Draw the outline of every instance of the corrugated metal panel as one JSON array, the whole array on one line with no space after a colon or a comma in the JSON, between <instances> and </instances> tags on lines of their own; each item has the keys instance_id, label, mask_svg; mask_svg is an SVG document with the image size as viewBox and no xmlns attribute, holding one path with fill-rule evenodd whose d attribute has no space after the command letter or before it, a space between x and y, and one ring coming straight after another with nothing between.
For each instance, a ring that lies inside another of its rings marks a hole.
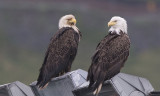
<instances>
[{"instance_id":1,"label":"corrugated metal panel","mask_svg":"<svg viewBox=\"0 0 160 96\"><path fill-rule=\"evenodd\" d=\"M148 94L154 90L154 89L150 83L147 79L136 76L131 75L122 73L117 74L115 77L114 77L109 80L105 81L105 82L102 89L99 94L98 96L107 96L105 95L110 96L143 96L150 95ZM93 91L95 90L89 89L87 88L88 84L89 83L86 83L85 87L81 87L77 88L72 92L76 95L74 96L93 96Z\"/></svg>"},{"instance_id":2,"label":"corrugated metal panel","mask_svg":"<svg viewBox=\"0 0 160 96\"><path fill-rule=\"evenodd\" d=\"M78 70L70 72L62 76L52 79L48 86L44 89L43 90L39 90L36 85L37 82L36 81L31 84L30 85L34 91L34 92L36 95L37 96L74 96L72 92L74 88L81 86L82 84L86 82L87 72L80 69L78 69Z\"/></svg>"},{"instance_id":3,"label":"corrugated metal panel","mask_svg":"<svg viewBox=\"0 0 160 96\"><path fill-rule=\"evenodd\" d=\"M1 87L0 85L0 96L35 96L30 87L18 81L11 83L2 85Z\"/></svg>"},{"instance_id":4,"label":"corrugated metal panel","mask_svg":"<svg viewBox=\"0 0 160 96\"><path fill-rule=\"evenodd\" d=\"M87 72L83 70L79 69L74 71L73 71L66 74L62 76L52 79L47 88L43 89L44 90L39 90L36 85L37 82L36 81L31 84L30 83L31 88L28 86L20 82L19 81L3 85L0 85L0 96L43 96L93 96L93 91L94 91L91 87L89 90L88 86L89 82L86 81L87 76ZM119 73L114 77L109 80L105 81L101 90L98 96L160 96L160 92L154 92L153 93L154 89L148 80L144 78L127 74L121 73Z\"/></svg>"}]
</instances>

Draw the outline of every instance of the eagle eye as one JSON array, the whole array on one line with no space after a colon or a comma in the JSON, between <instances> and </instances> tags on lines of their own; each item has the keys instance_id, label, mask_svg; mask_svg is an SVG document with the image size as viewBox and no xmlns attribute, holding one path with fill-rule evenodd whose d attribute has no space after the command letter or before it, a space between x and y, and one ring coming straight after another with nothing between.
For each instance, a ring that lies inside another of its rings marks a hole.
<instances>
[{"instance_id":1,"label":"eagle eye","mask_svg":"<svg viewBox=\"0 0 160 96\"><path fill-rule=\"evenodd\" d=\"M73 18L70 18L66 20L71 20Z\"/></svg>"},{"instance_id":2,"label":"eagle eye","mask_svg":"<svg viewBox=\"0 0 160 96\"><path fill-rule=\"evenodd\" d=\"M114 20L114 22L117 22L117 20Z\"/></svg>"}]
</instances>

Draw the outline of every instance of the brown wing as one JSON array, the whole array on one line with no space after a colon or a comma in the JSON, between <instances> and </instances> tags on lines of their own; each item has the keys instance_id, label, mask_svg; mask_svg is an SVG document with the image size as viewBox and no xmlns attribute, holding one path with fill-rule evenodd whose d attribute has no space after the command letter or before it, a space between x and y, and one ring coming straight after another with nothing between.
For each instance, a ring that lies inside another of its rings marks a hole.
<instances>
[{"instance_id":1,"label":"brown wing","mask_svg":"<svg viewBox=\"0 0 160 96\"><path fill-rule=\"evenodd\" d=\"M50 78L56 77L60 75L69 71L70 71L71 67L71 65L76 55L78 46L79 38L79 34L75 32L72 28L66 27L61 29L60 29L52 38L47 51L46 54L42 67L41 67L39 76L37 82L38 80L37 85L40 87L38 88L42 88L52 79Z\"/></svg>"},{"instance_id":2,"label":"brown wing","mask_svg":"<svg viewBox=\"0 0 160 96\"><path fill-rule=\"evenodd\" d=\"M94 90L98 88L98 86L106 80L111 78L115 75L120 72L120 70L123 66L129 55L130 42L129 37L125 34L118 35L116 34L108 34L98 45L96 49L96 52L92 58L92 63L88 71L88 76L87 78L90 82L89 88L90 87L94 84Z\"/></svg>"}]
</instances>

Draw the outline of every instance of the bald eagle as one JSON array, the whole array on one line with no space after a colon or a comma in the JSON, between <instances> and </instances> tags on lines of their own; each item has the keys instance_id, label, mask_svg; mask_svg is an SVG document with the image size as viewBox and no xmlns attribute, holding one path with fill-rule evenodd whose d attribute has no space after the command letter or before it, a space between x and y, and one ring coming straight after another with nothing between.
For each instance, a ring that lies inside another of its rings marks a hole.
<instances>
[{"instance_id":1,"label":"bald eagle","mask_svg":"<svg viewBox=\"0 0 160 96\"><path fill-rule=\"evenodd\" d=\"M41 69L40 67L40 71L39 76L37 80L37 84L36 85L41 89L45 88L48 84L51 79L52 78L57 77L64 74L65 73L70 71L72 63L75 58L77 52L78 44L80 40L81 36L81 34L79 30L76 26L76 20L74 16L72 15L66 15L62 17L61 18L59 21L59 28L58 32L54 34L54 35L51 39L49 46L46 52L44 60Z\"/></svg>"},{"instance_id":2,"label":"bald eagle","mask_svg":"<svg viewBox=\"0 0 160 96\"><path fill-rule=\"evenodd\" d=\"M104 38L98 45L96 49L96 51L92 58L91 66L90 67L88 71L88 73L87 80L90 81L89 88L92 87L93 87L94 91L93 94L96 95L100 92L102 85L103 84L105 80L107 80L111 78L120 72L120 71L127 59L129 55L130 41L129 37L127 34L127 23L125 19L118 16L113 16L108 24L108 27L112 27L109 30L109 34L106 36Z\"/></svg>"}]
</instances>

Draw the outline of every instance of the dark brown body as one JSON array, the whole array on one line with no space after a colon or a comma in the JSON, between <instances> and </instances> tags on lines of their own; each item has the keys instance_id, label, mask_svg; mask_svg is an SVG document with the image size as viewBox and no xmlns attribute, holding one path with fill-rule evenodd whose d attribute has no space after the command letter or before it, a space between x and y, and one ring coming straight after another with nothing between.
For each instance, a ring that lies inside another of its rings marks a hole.
<instances>
[{"instance_id":1,"label":"dark brown body","mask_svg":"<svg viewBox=\"0 0 160 96\"><path fill-rule=\"evenodd\" d=\"M65 73L70 71L72 63L75 58L77 52L79 40L80 38L80 34L78 34L74 29L67 27L63 27L65 28L62 28L52 37L48 48L46 53L44 61L40 70L40 72L37 82L38 80L37 84L39 88L43 88L51 79L52 78L57 77Z\"/></svg>"},{"instance_id":2,"label":"dark brown body","mask_svg":"<svg viewBox=\"0 0 160 96\"><path fill-rule=\"evenodd\" d=\"M102 85L104 81L111 78L120 72L121 68L123 67L125 62L127 59L129 55L130 42L129 38L127 34L121 32L120 36L114 33L114 34L109 33L98 45L96 49L96 51L92 58L92 62L90 67L88 71L88 76L87 78L90 82L89 87L93 86L95 91L101 83Z\"/></svg>"}]
</instances>

